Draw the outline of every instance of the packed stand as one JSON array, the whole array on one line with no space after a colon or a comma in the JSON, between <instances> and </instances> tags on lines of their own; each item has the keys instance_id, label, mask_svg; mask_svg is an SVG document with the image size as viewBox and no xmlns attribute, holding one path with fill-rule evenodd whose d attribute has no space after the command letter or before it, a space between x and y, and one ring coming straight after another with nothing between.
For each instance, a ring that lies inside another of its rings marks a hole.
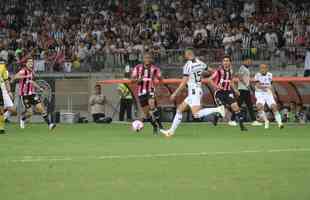
<instances>
[{"instance_id":1,"label":"packed stand","mask_svg":"<svg viewBox=\"0 0 310 200\"><path fill-rule=\"evenodd\" d=\"M253 1L196 0L135 0L131 1L111 0L107 1L93 0L68 0L64 1L58 0L49 1L35 0L10 0L0 2L0 7L2 11L0 15L0 39L1 57L13 66L17 66L23 62L25 56L32 54L36 56L36 67L38 71L96 71L108 66L135 64L140 58L142 51L152 51L155 56L155 62L163 64L172 64L181 62L181 53L184 48L189 46L199 50L207 62L217 62L224 53L232 55L235 60L241 60L245 57L251 57L255 60L271 60L282 64L299 63L304 54L304 47L309 46L310 20L310 2L296 4L292 1L280 1L275 5L266 0Z\"/></svg>"}]
</instances>

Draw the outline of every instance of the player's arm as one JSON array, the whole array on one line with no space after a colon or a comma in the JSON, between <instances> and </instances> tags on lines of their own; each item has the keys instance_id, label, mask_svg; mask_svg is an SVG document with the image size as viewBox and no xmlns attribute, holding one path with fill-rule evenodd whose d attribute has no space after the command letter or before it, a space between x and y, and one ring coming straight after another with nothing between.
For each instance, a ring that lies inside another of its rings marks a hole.
<instances>
[{"instance_id":1,"label":"player's arm","mask_svg":"<svg viewBox=\"0 0 310 200\"><path fill-rule=\"evenodd\" d=\"M221 89L215 82L215 81L218 77L218 71L216 70L214 71L213 71L212 75L208 78L207 79L208 84L215 90Z\"/></svg>"},{"instance_id":2,"label":"player's arm","mask_svg":"<svg viewBox=\"0 0 310 200\"><path fill-rule=\"evenodd\" d=\"M176 97L186 86L189 79L189 77L185 75L186 76L183 76L182 80L178 87L171 96L170 99L172 101L174 101Z\"/></svg>"},{"instance_id":3,"label":"player's arm","mask_svg":"<svg viewBox=\"0 0 310 200\"><path fill-rule=\"evenodd\" d=\"M238 80L232 80L231 88L233 89L234 93L238 96L240 96L240 93L238 89L237 90L237 86Z\"/></svg>"},{"instance_id":4,"label":"player's arm","mask_svg":"<svg viewBox=\"0 0 310 200\"><path fill-rule=\"evenodd\" d=\"M143 81L143 80L142 76L140 79L138 76L138 67L137 66L133 69L131 77L131 82L134 83L138 83L142 81Z\"/></svg>"},{"instance_id":5,"label":"player's arm","mask_svg":"<svg viewBox=\"0 0 310 200\"><path fill-rule=\"evenodd\" d=\"M18 73L14 75L12 81L17 80L28 78L32 77L30 76L32 75L25 75L23 71L19 71Z\"/></svg>"},{"instance_id":6,"label":"player's arm","mask_svg":"<svg viewBox=\"0 0 310 200\"><path fill-rule=\"evenodd\" d=\"M41 91L44 91L45 88L40 87L35 81L31 80L30 82L32 83L35 88Z\"/></svg>"}]
</instances>

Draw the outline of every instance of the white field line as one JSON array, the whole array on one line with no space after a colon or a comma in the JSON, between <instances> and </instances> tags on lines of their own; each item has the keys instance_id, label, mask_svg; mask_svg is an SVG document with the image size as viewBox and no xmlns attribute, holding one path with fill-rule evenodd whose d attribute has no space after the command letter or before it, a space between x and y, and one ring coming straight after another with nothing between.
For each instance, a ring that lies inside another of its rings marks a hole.
<instances>
[{"instance_id":1,"label":"white field line","mask_svg":"<svg viewBox=\"0 0 310 200\"><path fill-rule=\"evenodd\" d=\"M76 156L72 157L68 156L24 156L19 159L5 160L8 162L22 163L33 162L47 162L68 161L72 161L95 160L105 160L128 159L149 159L160 158L183 157L194 157L205 156L228 155L240 155L244 154L263 153L270 153L293 152L310 152L310 148L293 148L289 149L280 149L258 150L250 150L234 151L212 152L202 152L180 153L172 153L150 154L142 154L120 155L113 155L91 156Z\"/></svg>"}]
</instances>

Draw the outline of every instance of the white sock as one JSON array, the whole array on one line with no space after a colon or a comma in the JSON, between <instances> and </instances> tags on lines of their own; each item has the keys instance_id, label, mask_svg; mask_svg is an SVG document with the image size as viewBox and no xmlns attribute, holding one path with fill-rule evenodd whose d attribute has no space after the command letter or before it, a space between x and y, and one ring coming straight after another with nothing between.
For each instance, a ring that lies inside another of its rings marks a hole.
<instances>
[{"instance_id":1,"label":"white sock","mask_svg":"<svg viewBox=\"0 0 310 200\"><path fill-rule=\"evenodd\" d=\"M218 108L204 108L206 109L201 109L197 114L197 115L199 118L210 115L211 114L219 112Z\"/></svg>"},{"instance_id":2,"label":"white sock","mask_svg":"<svg viewBox=\"0 0 310 200\"><path fill-rule=\"evenodd\" d=\"M10 111L6 111L4 114L4 118L5 120L10 118L11 114L11 112Z\"/></svg>"},{"instance_id":3,"label":"white sock","mask_svg":"<svg viewBox=\"0 0 310 200\"><path fill-rule=\"evenodd\" d=\"M266 116L266 113L263 111L259 111L261 117L263 118L264 122L267 122L268 120Z\"/></svg>"},{"instance_id":4,"label":"white sock","mask_svg":"<svg viewBox=\"0 0 310 200\"><path fill-rule=\"evenodd\" d=\"M182 120L182 113L178 112L177 112L175 116L171 127L170 130L174 133L177 128L181 122Z\"/></svg>"},{"instance_id":5,"label":"white sock","mask_svg":"<svg viewBox=\"0 0 310 200\"><path fill-rule=\"evenodd\" d=\"M280 125L281 123L282 125L282 121L280 113L278 111L274 113L276 122Z\"/></svg>"}]
</instances>

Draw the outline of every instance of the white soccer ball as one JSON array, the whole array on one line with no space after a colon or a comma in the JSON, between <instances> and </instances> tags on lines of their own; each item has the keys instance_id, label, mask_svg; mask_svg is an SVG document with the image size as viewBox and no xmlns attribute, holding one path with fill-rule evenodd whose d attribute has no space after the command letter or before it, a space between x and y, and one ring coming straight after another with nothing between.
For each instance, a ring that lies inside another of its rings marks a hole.
<instances>
[{"instance_id":1,"label":"white soccer ball","mask_svg":"<svg viewBox=\"0 0 310 200\"><path fill-rule=\"evenodd\" d=\"M133 121L132 125L132 129L137 132L141 131L142 130L144 126L143 122L139 121L141 120L136 120L134 121Z\"/></svg>"}]
</instances>

